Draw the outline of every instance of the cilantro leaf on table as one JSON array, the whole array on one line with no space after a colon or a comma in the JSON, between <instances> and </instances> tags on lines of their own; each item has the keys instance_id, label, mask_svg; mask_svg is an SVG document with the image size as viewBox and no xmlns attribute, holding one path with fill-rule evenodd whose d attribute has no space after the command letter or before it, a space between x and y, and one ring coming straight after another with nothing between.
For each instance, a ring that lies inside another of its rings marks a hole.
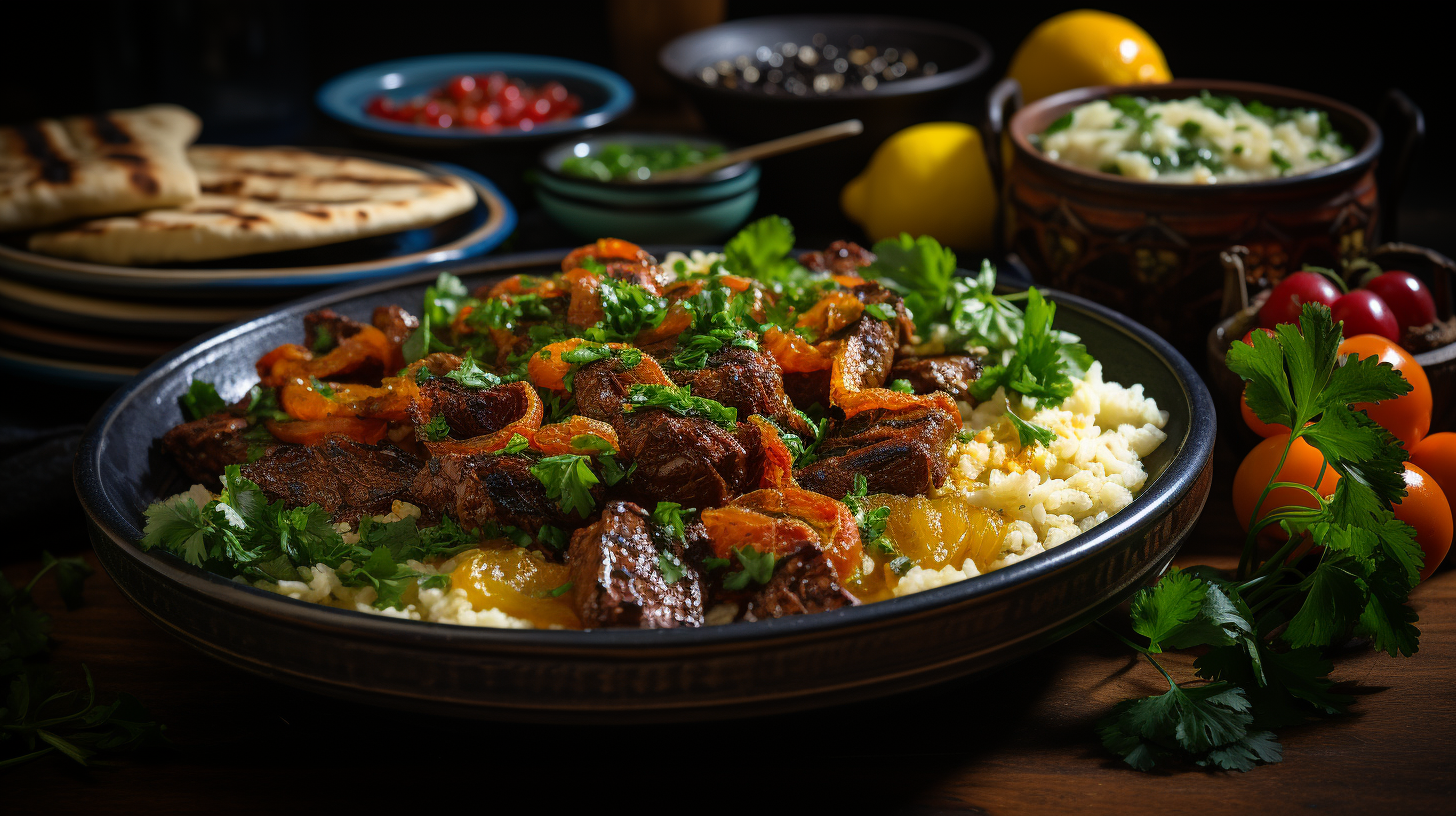
<instances>
[{"instance_id":1,"label":"cilantro leaf on table","mask_svg":"<svg viewBox=\"0 0 1456 816\"><path fill-rule=\"evenodd\" d=\"M547 496L555 502L566 513L574 512L585 519L595 509L595 500L591 491L601 481L590 467L591 457L577 454L562 454L543 458L530 467L530 471L545 488Z\"/></svg>"},{"instance_id":2,"label":"cilantro leaf on table","mask_svg":"<svg viewBox=\"0 0 1456 816\"><path fill-rule=\"evenodd\" d=\"M1149 651L1157 653L1162 651L1160 643L1186 624L1190 623L1201 611L1207 592L1205 583L1175 568L1164 575L1153 589L1141 591L1134 596L1131 606L1132 629L1150 640Z\"/></svg>"},{"instance_id":3,"label":"cilantro leaf on table","mask_svg":"<svg viewBox=\"0 0 1456 816\"><path fill-rule=\"evenodd\" d=\"M220 397L213 384L199 380L193 379L187 391L178 399L190 419L194 420L226 411L228 407L227 403Z\"/></svg>"}]
</instances>

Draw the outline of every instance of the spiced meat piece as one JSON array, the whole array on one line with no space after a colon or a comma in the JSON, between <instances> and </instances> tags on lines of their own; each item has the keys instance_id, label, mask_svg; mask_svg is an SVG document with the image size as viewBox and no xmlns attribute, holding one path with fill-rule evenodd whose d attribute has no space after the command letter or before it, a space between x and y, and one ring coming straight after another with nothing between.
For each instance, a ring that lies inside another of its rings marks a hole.
<instances>
[{"instance_id":1,"label":"spiced meat piece","mask_svg":"<svg viewBox=\"0 0 1456 816\"><path fill-rule=\"evenodd\" d=\"M392 304L390 305L377 307L372 314L372 322L375 327L381 330L393 345L399 346L419 327L419 320L400 306Z\"/></svg>"},{"instance_id":2,"label":"spiced meat piece","mask_svg":"<svg viewBox=\"0 0 1456 816\"><path fill-rule=\"evenodd\" d=\"M728 346L710 356L703 369L671 371L668 375L676 384L690 386L692 395L710 399L737 410L740 420L758 414L771 419L787 432L813 437L813 429L796 411L785 390L781 371L777 363L769 356L747 348Z\"/></svg>"},{"instance_id":3,"label":"spiced meat piece","mask_svg":"<svg viewBox=\"0 0 1456 816\"><path fill-rule=\"evenodd\" d=\"M820 448L820 460L800 469L795 475L803 488L839 499L852 490L856 474L865 476L870 493L922 494L944 484L949 465L943 451L958 428L957 420L939 409L919 406L897 410L873 409L855 414L827 435Z\"/></svg>"},{"instance_id":4,"label":"spiced meat piece","mask_svg":"<svg viewBox=\"0 0 1456 816\"><path fill-rule=\"evenodd\" d=\"M594 362L582 367L575 372L573 383L573 394L576 400L577 414L613 424L623 417L622 405L633 385L647 382L639 378L642 368L625 369L620 360L615 357ZM652 381L656 384L663 384L658 381Z\"/></svg>"},{"instance_id":5,"label":"spiced meat piece","mask_svg":"<svg viewBox=\"0 0 1456 816\"><path fill-rule=\"evenodd\" d=\"M927 394L942 390L958 400L969 400L971 384L979 378L982 368L979 358L969 355L949 354L923 357L903 357L896 360L889 375L891 380L903 379L908 381L916 394Z\"/></svg>"},{"instance_id":6,"label":"spiced meat piece","mask_svg":"<svg viewBox=\"0 0 1456 816\"><path fill-rule=\"evenodd\" d=\"M262 445L257 452L266 454L278 445L268 437L268 442L253 442L243 437L250 425L248 418L227 413L218 413L173 427L161 439L162 448L170 454L189 478L214 488L220 487L219 478L227 465L247 463L249 450L255 445Z\"/></svg>"},{"instance_id":7,"label":"spiced meat piece","mask_svg":"<svg viewBox=\"0 0 1456 816\"><path fill-rule=\"evenodd\" d=\"M522 417L531 403L530 384L523 382L516 382L485 389L470 388L448 377L433 377L418 384L419 396L410 402L407 414L410 422L417 426L429 423L434 416L443 416L448 424L453 436L459 439L468 439L493 433Z\"/></svg>"},{"instance_id":8,"label":"spiced meat piece","mask_svg":"<svg viewBox=\"0 0 1456 816\"><path fill-rule=\"evenodd\" d=\"M555 501L549 498L543 484L529 471L534 461L523 454L449 455L430 458L414 477L409 492L412 500L427 510L432 519L446 514L467 529L476 529L494 522L519 528L534 536L547 524L569 531L582 523L585 519L564 513Z\"/></svg>"},{"instance_id":9,"label":"spiced meat piece","mask_svg":"<svg viewBox=\"0 0 1456 816\"><path fill-rule=\"evenodd\" d=\"M346 316L337 313L330 309L325 308L308 313L304 317L304 345L315 353L324 353L335 347L339 341L354 335L363 328L363 324Z\"/></svg>"},{"instance_id":10,"label":"spiced meat piece","mask_svg":"<svg viewBox=\"0 0 1456 816\"><path fill-rule=\"evenodd\" d=\"M742 619L750 621L804 614L812 614L860 604L859 600L840 585L831 560L817 546L804 546L777 563L772 579L747 603Z\"/></svg>"},{"instance_id":11,"label":"spiced meat piece","mask_svg":"<svg viewBox=\"0 0 1456 816\"><path fill-rule=\"evenodd\" d=\"M860 269L873 263L876 259L874 253L852 242L834 241L825 251L811 251L799 255L799 262L810 270L818 272L827 272L833 275L857 275Z\"/></svg>"},{"instance_id":12,"label":"spiced meat piece","mask_svg":"<svg viewBox=\"0 0 1456 816\"><path fill-rule=\"evenodd\" d=\"M410 486L420 467L419 459L391 445L371 446L361 444L340 436L333 436L316 445L281 445L262 458L242 468L242 475L260 486L270 500L282 500L291 508L317 503L337 522L356 523L361 516L388 513L394 499L408 499Z\"/></svg>"},{"instance_id":13,"label":"spiced meat piece","mask_svg":"<svg viewBox=\"0 0 1456 816\"><path fill-rule=\"evenodd\" d=\"M628 413L616 423L623 458L637 466L627 484L630 494L659 501L670 501L698 509L721 506L750 486L750 452L736 432L726 430L710 420L677 416L666 411L653 409Z\"/></svg>"},{"instance_id":14,"label":"spiced meat piece","mask_svg":"<svg viewBox=\"0 0 1456 816\"><path fill-rule=\"evenodd\" d=\"M608 505L598 521L573 533L568 559L571 570L575 611L586 628L618 627L655 628L699 627L704 623L703 595L696 567L682 559L680 543L661 546L680 561L684 573L676 582L668 583L659 566L660 547L653 537L649 514L635 503L618 502Z\"/></svg>"}]
</instances>

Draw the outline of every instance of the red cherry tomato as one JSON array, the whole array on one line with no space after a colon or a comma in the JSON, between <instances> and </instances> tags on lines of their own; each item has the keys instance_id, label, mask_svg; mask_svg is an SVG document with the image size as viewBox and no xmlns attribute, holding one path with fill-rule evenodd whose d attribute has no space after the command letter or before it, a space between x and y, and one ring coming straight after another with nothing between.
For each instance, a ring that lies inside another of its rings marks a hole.
<instances>
[{"instance_id":1,"label":"red cherry tomato","mask_svg":"<svg viewBox=\"0 0 1456 816\"><path fill-rule=\"evenodd\" d=\"M1347 336L1366 334L1375 334L1398 342L1401 336L1401 328L1390 308L1380 296L1370 291L1356 290L1342 296L1332 306L1332 316L1335 321L1344 323L1343 333Z\"/></svg>"},{"instance_id":2,"label":"red cherry tomato","mask_svg":"<svg viewBox=\"0 0 1456 816\"><path fill-rule=\"evenodd\" d=\"M1430 292L1421 280L1409 273L1401 271L1389 271L1375 278L1365 285L1365 289L1381 297L1387 304L1402 332L1410 326L1423 326L1435 321L1437 317L1435 302Z\"/></svg>"},{"instance_id":3,"label":"red cherry tomato","mask_svg":"<svg viewBox=\"0 0 1456 816\"><path fill-rule=\"evenodd\" d=\"M446 89L447 93L453 98L458 101L464 101L476 87L476 81L474 77L467 75L462 75L454 78L447 84Z\"/></svg>"},{"instance_id":4,"label":"red cherry tomato","mask_svg":"<svg viewBox=\"0 0 1456 816\"><path fill-rule=\"evenodd\" d=\"M1416 540L1425 555L1420 575L1421 582L1430 577L1449 552L1453 537L1453 521L1450 503L1438 483L1419 467L1406 462L1404 475L1406 495L1400 502L1392 506L1395 516L1416 530Z\"/></svg>"},{"instance_id":5,"label":"red cherry tomato","mask_svg":"<svg viewBox=\"0 0 1456 816\"><path fill-rule=\"evenodd\" d=\"M1433 404L1431 388L1425 372L1412 355L1393 341L1377 335L1367 334L1347 337L1338 348L1338 355L1355 354L1362 359L1372 356L1378 357L1380 362L1392 365L1412 386L1410 391L1397 398L1376 403L1359 403L1350 405L1353 410L1364 410L1371 419L1388 430L1410 450L1425 437L1430 428Z\"/></svg>"},{"instance_id":6,"label":"red cherry tomato","mask_svg":"<svg viewBox=\"0 0 1456 816\"><path fill-rule=\"evenodd\" d=\"M1265 328L1272 328L1281 323L1297 323L1303 303L1317 302L1332 306L1341 296L1339 289L1325 276L1312 272L1298 272L1289 276L1276 286L1259 312L1260 324Z\"/></svg>"},{"instance_id":7,"label":"red cherry tomato","mask_svg":"<svg viewBox=\"0 0 1456 816\"><path fill-rule=\"evenodd\" d=\"M500 90L498 96L503 103L511 103L521 99L522 95L522 89L517 85L513 83L507 83Z\"/></svg>"},{"instance_id":8,"label":"red cherry tomato","mask_svg":"<svg viewBox=\"0 0 1456 816\"><path fill-rule=\"evenodd\" d=\"M570 95L566 88L559 82L552 81L545 84L540 91L540 95L544 98L549 99L553 105L558 105L567 101Z\"/></svg>"}]
</instances>

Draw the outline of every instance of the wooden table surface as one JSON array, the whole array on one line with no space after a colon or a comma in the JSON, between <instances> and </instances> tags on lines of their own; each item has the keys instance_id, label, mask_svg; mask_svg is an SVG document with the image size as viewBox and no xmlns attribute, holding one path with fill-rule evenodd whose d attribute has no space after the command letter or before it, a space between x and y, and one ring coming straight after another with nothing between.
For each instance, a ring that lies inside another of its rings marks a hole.
<instances>
[{"instance_id":1,"label":"wooden table surface","mask_svg":"<svg viewBox=\"0 0 1456 816\"><path fill-rule=\"evenodd\" d=\"M1144 775L1119 764L1101 750L1092 727L1119 699L1166 690L1155 671L1094 627L990 676L957 681L854 705L794 715L698 725L574 728L455 721L384 711L335 701L265 681L198 655L145 620L101 571L87 583L85 607L66 612L49 580L41 582L36 599L54 618L54 663L61 675L79 678L80 664L88 664L103 695L131 692L165 725L176 747L89 771L53 756L0 775L0 812L17 814L87 812L217 813L312 810L371 811L390 800L412 808L446 806L464 793L481 812L592 812L607 806L687 812L804 810L855 813L1210 813L1449 813L1456 798L1456 658L1456 571L1446 568L1414 592L1423 637L1418 655L1398 660L1356 649L1337 657L1336 675L1357 698L1353 715L1282 731L1286 761L1243 774L1187 770ZM1239 537L1228 500L1232 458L1221 450L1211 499L1179 562L1230 563L1227 553ZM40 565L33 561L7 566L6 578L27 580ZM1190 656L1169 656L1187 678Z\"/></svg>"}]
</instances>

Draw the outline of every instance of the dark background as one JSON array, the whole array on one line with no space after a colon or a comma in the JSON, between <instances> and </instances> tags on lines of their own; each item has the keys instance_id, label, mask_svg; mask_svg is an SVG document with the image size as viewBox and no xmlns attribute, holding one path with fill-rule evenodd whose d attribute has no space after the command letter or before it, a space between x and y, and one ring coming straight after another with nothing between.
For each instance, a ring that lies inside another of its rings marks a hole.
<instances>
[{"instance_id":1,"label":"dark background","mask_svg":"<svg viewBox=\"0 0 1456 816\"><path fill-rule=\"evenodd\" d=\"M609 33L608 3L455 3L424 0L391 4L256 0L245 4L175 1L30 5L26 24L9 24L0 58L0 123L169 100L199 112L206 124L201 140L245 144L338 144L348 139L312 107L312 95L321 83L346 70L392 58L465 51L503 51L558 54L613 67L624 64ZM1456 182L1456 160L1441 150L1456 124L1444 100L1450 89L1450 37L1411 4L1197 4L1110 2L1099 7L1127 16L1145 28L1163 48L1175 76L1243 79L1293 87L1336 97L1374 114L1385 91L1398 85L1427 113L1427 141L1418 155L1401 214L1401 238L1456 255L1456 237L1442 227L1456 211L1445 192ZM846 1L831 3L728 1L727 18L789 13L898 13L953 22L982 34L996 51L992 77L1002 75L1018 43L1042 20L1078 5L1025 3L887 4ZM675 120L651 103L639 107L635 123Z\"/></svg>"}]
</instances>

